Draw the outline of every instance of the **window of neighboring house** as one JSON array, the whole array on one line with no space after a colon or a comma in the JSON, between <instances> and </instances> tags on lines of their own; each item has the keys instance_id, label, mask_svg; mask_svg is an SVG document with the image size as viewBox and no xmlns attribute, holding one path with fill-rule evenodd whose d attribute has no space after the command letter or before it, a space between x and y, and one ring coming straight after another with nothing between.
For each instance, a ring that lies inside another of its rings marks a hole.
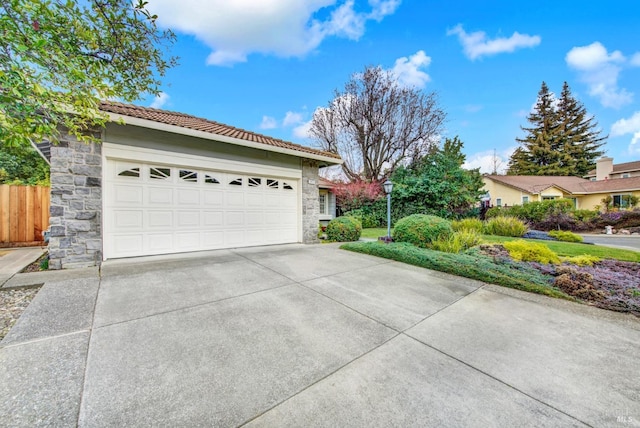
<instances>
[{"instance_id":1,"label":"window of neighboring house","mask_svg":"<svg viewBox=\"0 0 640 428\"><path fill-rule=\"evenodd\" d=\"M502 200L501 198L497 198L496 201L496 206L501 207L502 205Z\"/></svg>"},{"instance_id":2,"label":"window of neighboring house","mask_svg":"<svg viewBox=\"0 0 640 428\"><path fill-rule=\"evenodd\" d=\"M629 206L630 199L631 195L629 194L620 194L616 195L612 195L613 201L613 205L614 207L625 208Z\"/></svg>"},{"instance_id":3,"label":"window of neighboring house","mask_svg":"<svg viewBox=\"0 0 640 428\"><path fill-rule=\"evenodd\" d=\"M596 177L593 177L589 180L592 181L596 181Z\"/></svg>"},{"instance_id":4,"label":"window of neighboring house","mask_svg":"<svg viewBox=\"0 0 640 428\"><path fill-rule=\"evenodd\" d=\"M558 198L555 196L542 196L542 200L553 200Z\"/></svg>"},{"instance_id":5,"label":"window of neighboring house","mask_svg":"<svg viewBox=\"0 0 640 428\"><path fill-rule=\"evenodd\" d=\"M573 201L573 205L574 209L577 209L578 207L578 202L577 198L567 198Z\"/></svg>"},{"instance_id":6,"label":"window of neighboring house","mask_svg":"<svg viewBox=\"0 0 640 428\"><path fill-rule=\"evenodd\" d=\"M624 173L623 175L622 173L622 178L629 178L630 176L630 174L628 173Z\"/></svg>"},{"instance_id":7,"label":"window of neighboring house","mask_svg":"<svg viewBox=\"0 0 640 428\"><path fill-rule=\"evenodd\" d=\"M529 196L522 196L522 203L523 205L529 203Z\"/></svg>"}]
</instances>

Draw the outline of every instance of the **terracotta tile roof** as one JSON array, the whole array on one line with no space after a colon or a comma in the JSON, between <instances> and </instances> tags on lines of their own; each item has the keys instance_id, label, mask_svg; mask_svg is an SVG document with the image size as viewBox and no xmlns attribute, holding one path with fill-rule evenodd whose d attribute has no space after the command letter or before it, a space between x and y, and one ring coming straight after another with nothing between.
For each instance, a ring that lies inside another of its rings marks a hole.
<instances>
[{"instance_id":1,"label":"terracotta tile roof","mask_svg":"<svg viewBox=\"0 0 640 428\"><path fill-rule=\"evenodd\" d=\"M532 194L537 194L546 189L553 186L557 187L568 192L583 191L582 184L590 182L580 177L568 176L527 176L505 175L487 175L486 177L494 181L526 192Z\"/></svg>"},{"instance_id":2,"label":"terracotta tile roof","mask_svg":"<svg viewBox=\"0 0 640 428\"><path fill-rule=\"evenodd\" d=\"M640 171L640 161L633 161L629 162L617 164L613 164L613 174L627 172ZM592 169L586 176L596 176L596 169Z\"/></svg>"},{"instance_id":3,"label":"terracotta tile roof","mask_svg":"<svg viewBox=\"0 0 640 428\"><path fill-rule=\"evenodd\" d=\"M499 175L486 175L485 177L513 188L532 194L538 194L550 187L554 186L570 193L577 194L588 194L621 191L636 191L640 190L640 176L636 177L625 178L596 181L590 181L579 177L567 176L521 176Z\"/></svg>"},{"instance_id":4,"label":"terracotta tile roof","mask_svg":"<svg viewBox=\"0 0 640 428\"><path fill-rule=\"evenodd\" d=\"M337 154L323 151L285 141L267 136L187 114L115 102L102 102L100 109L103 111L129 117L137 118L180 127L243 140L300 152L302 158L304 153L334 158L339 161L342 158Z\"/></svg>"}]
</instances>

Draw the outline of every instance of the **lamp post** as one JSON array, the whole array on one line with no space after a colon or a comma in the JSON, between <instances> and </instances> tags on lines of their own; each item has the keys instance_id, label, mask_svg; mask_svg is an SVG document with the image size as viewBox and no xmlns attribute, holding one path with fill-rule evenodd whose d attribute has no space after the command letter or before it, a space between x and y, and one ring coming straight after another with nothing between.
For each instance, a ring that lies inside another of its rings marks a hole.
<instances>
[{"instance_id":1,"label":"lamp post","mask_svg":"<svg viewBox=\"0 0 640 428\"><path fill-rule=\"evenodd\" d=\"M393 183L388 178L383 184L384 190L387 196L387 233L386 242L391 242L391 235L390 231L391 221L391 193L393 189Z\"/></svg>"}]
</instances>

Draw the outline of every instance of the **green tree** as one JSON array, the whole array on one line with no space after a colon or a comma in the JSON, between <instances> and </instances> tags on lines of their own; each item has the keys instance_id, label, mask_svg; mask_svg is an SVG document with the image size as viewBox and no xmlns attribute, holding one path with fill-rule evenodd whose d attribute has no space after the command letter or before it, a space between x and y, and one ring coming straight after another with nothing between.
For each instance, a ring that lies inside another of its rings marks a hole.
<instances>
[{"instance_id":1,"label":"green tree","mask_svg":"<svg viewBox=\"0 0 640 428\"><path fill-rule=\"evenodd\" d=\"M174 43L175 37L171 31L160 31L156 26L156 17L146 10L147 1L141 0L89 0L0 0L0 35L2 39L0 50L0 141L12 147L29 145L29 141L57 140L61 127L84 141L92 139L86 131L105 125L108 116L99 111L100 101L108 99L118 99L129 102L146 93L155 94L159 92L160 78L176 61L175 57L165 58L165 50Z\"/></svg>"},{"instance_id":2,"label":"green tree","mask_svg":"<svg viewBox=\"0 0 640 428\"><path fill-rule=\"evenodd\" d=\"M8 147L0 141L0 184L12 183L17 184L27 184L31 185L40 184L48 184L49 180L49 166L36 150L30 146Z\"/></svg>"},{"instance_id":3,"label":"green tree","mask_svg":"<svg viewBox=\"0 0 640 428\"><path fill-rule=\"evenodd\" d=\"M567 154L571 165L571 170L567 175L584 176L595 167L596 160L603 155L604 151L599 150L605 143L607 136L602 137L598 125L593 116L588 116L586 109L572 94L568 83L564 82L562 91L558 102L557 111L563 152Z\"/></svg>"},{"instance_id":4,"label":"green tree","mask_svg":"<svg viewBox=\"0 0 640 428\"><path fill-rule=\"evenodd\" d=\"M458 217L462 215L474 206L478 201L482 193L483 181L478 169L468 170L461 167L465 161L465 156L462 152L463 143L457 136L452 139L446 139L441 147L432 151L407 167L399 167L390 178L395 183L392 206L397 218L416 213L431 214L447 218Z\"/></svg>"},{"instance_id":5,"label":"green tree","mask_svg":"<svg viewBox=\"0 0 640 428\"><path fill-rule=\"evenodd\" d=\"M595 160L604 153L598 149L604 144L605 137L601 137L593 117L588 117L585 107L574 98L567 83L564 83L561 97L557 100L546 84L542 82L535 108L527 118L532 127L520 127L528 134L523 138L515 138L520 145L511 156L507 173L511 175L568 175L583 176L595 166Z\"/></svg>"}]
</instances>

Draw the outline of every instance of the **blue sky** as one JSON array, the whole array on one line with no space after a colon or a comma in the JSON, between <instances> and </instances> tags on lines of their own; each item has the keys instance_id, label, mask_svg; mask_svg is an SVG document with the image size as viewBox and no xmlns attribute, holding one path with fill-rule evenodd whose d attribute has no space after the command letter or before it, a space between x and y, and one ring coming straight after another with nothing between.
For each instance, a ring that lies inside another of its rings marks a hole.
<instances>
[{"instance_id":1,"label":"blue sky","mask_svg":"<svg viewBox=\"0 0 640 428\"><path fill-rule=\"evenodd\" d=\"M640 159L640 0L620 0L611 2L562 0L529 2L501 1L341 0L149 0L150 9L159 15L159 25L173 30L179 38L171 53L180 57L180 65L167 72L160 97L146 99L141 104L183 112L313 147L304 131L316 108L327 106L336 89L342 89L350 75L374 64L395 71L400 80L429 92L437 91L441 105L448 115L444 137L459 135L464 142L469 167L481 167L483 172L489 172L494 149L505 167L512 150L517 146L514 138L525 136L519 126L527 126L526 116L532 108L542 81L546 81L552 91L559 93L565 80L608 137L606 152L617 163Z\"/></svg>"}]
</instances>

